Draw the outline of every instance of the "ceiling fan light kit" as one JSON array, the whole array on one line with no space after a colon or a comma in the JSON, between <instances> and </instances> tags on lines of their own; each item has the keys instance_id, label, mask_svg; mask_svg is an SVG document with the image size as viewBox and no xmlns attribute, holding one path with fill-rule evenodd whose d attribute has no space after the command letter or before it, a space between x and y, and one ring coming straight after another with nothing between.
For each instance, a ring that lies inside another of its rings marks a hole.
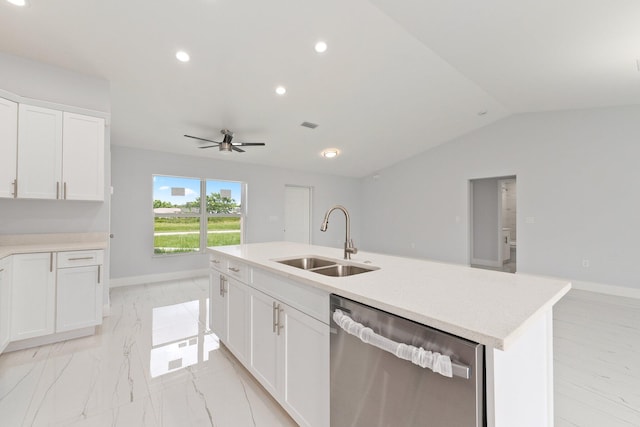
<instances>
[{"instance_id":1,"label":"ceiling fan light kit","mask_svg":"<svg viewBox=\"0 0 640 427\"><path fill-rule=\"evenodd\" d=\"M241 153L246 151L238 147L245 146L265 146L266 144L262 142L257 143L247 142L232 142L234 135L234 133L227 129L222 129L220 134L223 134L223 141L216 141L195 136L187 135L186 134L183 136L190 138L215 144L216 145L210 145L198 147L198 148L202 149L218 147L220 152L224 154L232 153L230 152L234 151L241 152Z\"/></svg>"}]
</instances>

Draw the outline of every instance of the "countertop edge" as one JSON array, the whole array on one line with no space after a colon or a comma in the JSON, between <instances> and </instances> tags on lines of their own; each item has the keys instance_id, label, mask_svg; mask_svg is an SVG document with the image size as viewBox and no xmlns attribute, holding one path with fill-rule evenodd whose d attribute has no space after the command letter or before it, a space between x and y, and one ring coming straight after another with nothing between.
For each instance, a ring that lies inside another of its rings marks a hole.
<instances>
[{"instance_id":1,"label":"countertop edge","mask_svg":"<svg viewBox=\"0 0 640 427\"><path fill-rule=\"evenodd\" d=\"M224 247L207 247L207 253L218 253L226 257L234 259L269 272L313 287L330 293L334 293L417 322L442 330L485 345L491 348L506 351L520 336L524 334L529 325L545 312L552 309L553 305L563 297L571 288L571 283L567 281L554 295L542 304L515 327L502 336L497 336L433 317L426 314L408 310L368 296L332 286L319 280L313 280L303 275L287 271L286 266L279 266L275 268L261 260L256 260L236 254L231 250L224 250ZM384 257L403 258L390 255L379 254ZM229 248L239 248L244 245L237 245ZM423 261L433 262L428 260L414 260L418 262Z\"/></svg>"}]
</instances>

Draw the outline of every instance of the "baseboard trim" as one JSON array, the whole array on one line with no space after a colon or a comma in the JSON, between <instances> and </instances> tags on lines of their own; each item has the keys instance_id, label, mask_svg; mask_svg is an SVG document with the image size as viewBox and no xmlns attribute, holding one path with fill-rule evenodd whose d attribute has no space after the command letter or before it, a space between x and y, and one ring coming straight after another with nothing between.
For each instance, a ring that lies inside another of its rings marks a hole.
<instances>
[{"instance_id":1,"label":"baseboard trim","mask_svg":"<svg viewBox=\"0 0 640 427\"><path fill-rule=\"evenodd\" d=\"M572 287L575 289L610 295L617 296L640 299L640 289L634 288L624 287L591 282L577 281L572 281Z\"/></svg>"},{"instance_id":2,"label":"baseboard trim","mask_svg":"<svg viewBox=\"0 0 640 427\"><path fill-rule=\"evenodd\" d=\"M471 264L474 265L478 265L492 267L503 267L502 263L499 262L495 260L491 260L481 259L472 258L471 260Z\"/></svg>"},{"instance_id":3,"label":"baseboard trim","mask_svg":"<svg viewBox=\"0 0 640 427\"><path fill-rule=\"evenodd\" d=\"M173 272L156 274L122 277L124 278L110 278L110 288L131 286L175 280L188 279L196 277L200 277L208 275L208 269L202 269L198 270L194 270Z\"/></svg>"}]
</instances>

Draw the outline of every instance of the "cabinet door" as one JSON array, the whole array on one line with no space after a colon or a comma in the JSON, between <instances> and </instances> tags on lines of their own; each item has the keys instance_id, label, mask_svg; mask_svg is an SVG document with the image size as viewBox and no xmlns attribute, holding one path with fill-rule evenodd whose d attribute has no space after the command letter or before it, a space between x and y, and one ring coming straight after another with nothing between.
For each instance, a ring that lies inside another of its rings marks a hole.
<instances>
[{"instance_id":1,"label":"cabinet door","mask_svg":"<svg viewBox=\"0 0 640 427\"><path fill-rule=\"evenodd\" d=\"M11 295L11 284L10 257L0 260L0 354L5 349L10 339L10 315L11 303L10 299Z\"/></svg>"},{"instance_id":2,"label":"cabinet door","mask_svg":"<svg viewBox=\"0 0 640 427\"><path fill-rule=\"evenodd\" d=\"M62 135L62 112L54 110L32 106L20 103L18 119L18 160L17 164L18 196L22 198L53 199L60 198L61 193Z\"/></svg>"},{"instance_id":3,"label":"cabinet door","mask_svg":"<svg viewBox=\"0 0 640 427\"><path fill-rule=\"evenodd\" d=\"M9 198L14 197L14 181L16 177L17 148L18 110L17 103L1 98L0 99L0 197L5 198Z\"/></svg>"},{"instance_id":4,"label":"cabinet door","mask_svg":"<svg viewBox=\"0 0 640 427\"><path fill-rule=\"evenodd\" d=\"M37 253L35 254L21 254L12 256L11 321L11 341L36 337L54 333L55 312L55 261L52 253Z\"/></svg>"},{"instance_id":5,"label":"cabinet door","mask_svg":"<svg viewBox=\"0 0 640 427\"><path fill-rule=\"evenodd\" d=\"M102 320L102 289L99 265L81 267L57 269L56 332L61 332L98 325Z\"/></svg>"},{"instance_id":6,"label":"cabinet door","mask_svg":"<svg viewBox=\"0 0 640 427\"><path fill-rule=\"evenodd\" d=\"M63 117L63 124L62 177L64 194L63 198L70 200L104 200L104 149L105 119L64 112Z\"/></svg>"},{"instance_id":7,"label":"cabinet door","mask_svg":"<svg viewBox=\"0 0 640 427\"><path fill-rule=\"evenodd\" d=\"M247 359L248 338L249 326L248 318L249 288L245 285L236 280L229 278L226 285L228 304L228 318L227 316L228 335L226 345L239 360L244 363Z\"/></svg>"},{"instance_id":8,"label":"cabinet door","mask_svg":"<svg viewBox=\"0 0 640 427\"><path fill-rule=\"evenodd\" d=\"M227 340L227 298L225 297L224 284L225 276L216 270L212 269L210 271L210 323L212 331L225 343Z\"/></svg>"},{"instance_id":9,"label":"cabinet door","mask_svg":"<svg viewBox=\"0 0 640 427\"><path fill-rule=\"evenodd\" d=\"M284 384L283 403L285 407L298 423L303 426L324 427L329 427L329 376L329 326L299 311L288 306L284 306L284 310L280 317L280 322L284 327L281 333L284 349L284 373L283 378Z\"/></svg>"},{"instance_id":10,"label":"cabinet door","mask_svg":"<svg viewBox=\"0 0 640 427\"><path fill-rule=\"evenodd\" d=\"M281 387L279 384L279 373L282 369L278 367L279 361L278 336L274 329L275 320L276 313L274 307L275 300L272 298L258 291L252 290L250 297L250 318L251 325L250 336L250 370L262 385L273 395L277 398Z\"/></svg>"}]
</instances>

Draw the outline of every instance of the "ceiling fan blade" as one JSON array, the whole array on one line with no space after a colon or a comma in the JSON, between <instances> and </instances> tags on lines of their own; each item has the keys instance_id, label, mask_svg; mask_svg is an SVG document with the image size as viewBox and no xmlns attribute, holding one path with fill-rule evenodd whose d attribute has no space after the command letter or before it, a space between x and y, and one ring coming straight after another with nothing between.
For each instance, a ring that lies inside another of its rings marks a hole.
<instances>
[{"instance_id":1,"label":"ceiling fan blade","mask_svg":"<svg viewBox=\"0 0 640 427\"><path fill-rule=\"evenodd\" d=\"M243 142L241 143L232 143L232 145L239 146L265 146L265 143L257 143Z\"/></svg>"},{"instance_id":2,"label":"ceiling fan blade","mask_svg":"<svg viewBox=\"0 0 640 427\"><path fill-rule=\"evenodd\" d=\"M238 152L245 152L245 150L243 150L234 145L231 145L231 149Z\"/></svg>"},{"instance_id":3,"label":"ceiling fan blade","mask_svg":"<svg viewBox=\"0 0 640 427\"><path fill-rule=\"evenodd\" d=\"M219 142L203 138L189 135L187 135L185 133L184 137L186 137L198 140L219 144Z\"/></svg>"},{"instance_id":4,"label":"ceiling fan blade","mask_svg":"<svg viewBox=\"0 0 640 427\"><path fill-rule=\"evenodd\" d=\"M208 148L219 147L219 145L212 145L208 146L204 146L198 147L200 149L204 149Z\"/></svg>"}]
</instances>

